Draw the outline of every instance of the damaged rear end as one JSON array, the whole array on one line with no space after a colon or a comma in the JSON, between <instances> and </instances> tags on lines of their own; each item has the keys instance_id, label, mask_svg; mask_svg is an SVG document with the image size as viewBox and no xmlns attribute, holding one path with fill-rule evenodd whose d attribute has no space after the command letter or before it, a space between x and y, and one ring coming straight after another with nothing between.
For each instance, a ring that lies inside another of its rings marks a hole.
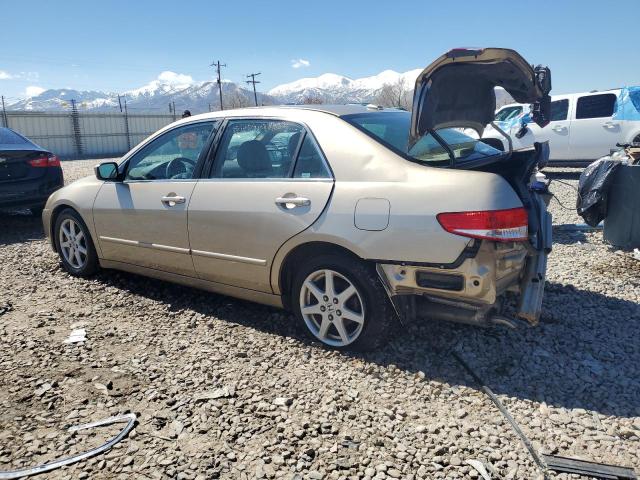
<instances>
[{"instance_id":1,"label":"damaged rear end","mask_svg":"<svg viewBox=\"0 0 640 480\"><path fill-rule=\"evenodd\" d=\"M486 125L492 122L496 104L494 87L503 87L518 102L532 104L532 120L542 126L548 124L551 86L549 69L545 67L532 67L516 51L505 49L461 49L448 52L423 71L416 81L408 149L409 159L436 167L485 172L501 176L519 197L522 207L477 212L472 207L465 211L443 212L437 216L440 226L449 233L469 238L469 243L455 263L440 265L379 263L378 271L400 317L406 322L421 316L480 325L499 324L513 325L514 315L533 325L538 323L541 312L548 255L552 246L552 222L543 197L535 188L535 172L548 161L549 151L547 143L537 144L530 150L501 152L471 139L460 139L461 129L472 128L481 136ZM518 297L514 311L506 300L509 292Z\"/></svg>"}]
</instances>

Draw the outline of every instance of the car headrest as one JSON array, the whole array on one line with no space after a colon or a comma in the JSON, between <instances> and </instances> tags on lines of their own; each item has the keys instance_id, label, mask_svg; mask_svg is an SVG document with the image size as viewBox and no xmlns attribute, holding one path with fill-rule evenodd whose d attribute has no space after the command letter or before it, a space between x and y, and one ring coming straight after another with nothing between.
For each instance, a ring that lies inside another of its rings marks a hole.
<instances>
[{"instance_id":1,"label":"car headrest","mask_svg":"<svg viewBox=\"0 0 640 480\"><path fill-rule=\"evenodd\" d=\"M259 141L255 140L251 140L243 143L239 148L237 154L237 160L238 164L246 173L258 175L261 174L267 174L271 172L272 168L271 160L265 146Z\"/></svg>"}]
</instances>

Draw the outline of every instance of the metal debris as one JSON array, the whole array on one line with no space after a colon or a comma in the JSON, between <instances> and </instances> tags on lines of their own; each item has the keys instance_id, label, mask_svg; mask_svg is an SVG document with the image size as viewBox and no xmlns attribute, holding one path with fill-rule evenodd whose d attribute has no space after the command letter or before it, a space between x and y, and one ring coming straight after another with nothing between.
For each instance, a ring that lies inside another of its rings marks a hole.
<instances>
[{"instance_id":1,"label":"metal debris","mask_svg":"<svg viewBox=\"0 0 640 480\"><path fill-rule=\"evenodd\" d=\"M589 477L601 479L624 480L636 480L637 477L633 469L626 467L622 467L570 458L543 454L543 458L549 469L557 472L574 473Z\"/></svg>"},{"instance_id":2,"label":"metal debris","mask_svg":"<svg viewBox=\"0 0 640 480\"><path fill-rule=\"evenodd\" d=\"M70 427L67 431L72 432L118 423L128 422L121 432L111 440L104 444L95 448L79 454L34 467L10 471L6 471L0 472L0 480L4 480L15 479L38 474L46 472L84 460L104 452L110 449L128 435L135 423L136 419L136 415L132 413L111 417L95 422Z\"/></svg>"},{"instance_id":3,"label":"metal debris","mask_svg":"<svg viewBox=\"0 0 640 480\"><path fill-rule=\"evenodd\" d=\"M6 301L2 301L4 302L0 302L0 315L2 315L9 312L13 309L13 306L10 302Z\"/></svg>"},{"instance_id":4,"label":"metal debris","mask_svg":"<svg viewBox=\"0 0 640 480\"><path fill-rule=\"evenodd\" d=\"M467 460L466 463L476 470L484 480L491 480L491 476L487 470L482 462L478 460Z\"/></svg>"},{"instance_id":5,"label":"metal debris","mask_svg":"<svg viewBox=\"0 0 640 480\"><path fill-rule=\"evenodd\" d=\"M68 338L64 340L64 343L70 344L73 343L80 343L86 341L86 331L83 327L79 329L73 329Z\"/></svg>"}]
</instances>

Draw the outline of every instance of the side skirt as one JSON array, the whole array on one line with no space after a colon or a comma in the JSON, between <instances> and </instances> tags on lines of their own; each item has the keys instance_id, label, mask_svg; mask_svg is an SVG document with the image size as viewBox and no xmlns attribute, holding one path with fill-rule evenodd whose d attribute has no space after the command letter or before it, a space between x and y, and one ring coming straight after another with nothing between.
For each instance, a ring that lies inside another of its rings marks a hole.
<instances>
[{"instance_id":1,"label":"side skirt","mask_svg":"<svg viewBox=\"0 0 640 480\"><path fill-rule=\"evenodd\" d=\"M271 306L279 308L283 308L282 298L278 295L271 294L243 288L186 276L131 264L123 262L100 259L100 264L102 268L120 270L162 280L216 293Z\"/></svg>"}]
</instances>

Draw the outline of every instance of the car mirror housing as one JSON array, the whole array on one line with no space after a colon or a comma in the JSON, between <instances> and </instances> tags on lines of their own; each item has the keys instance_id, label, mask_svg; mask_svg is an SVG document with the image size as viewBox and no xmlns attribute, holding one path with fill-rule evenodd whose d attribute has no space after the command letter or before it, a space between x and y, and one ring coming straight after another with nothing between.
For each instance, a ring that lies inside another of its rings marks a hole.
<instances>
[{"instance_id":1,"label":"car mirror housing","mask_svg":"<svg viewBox=\"0 0 640 480\"><path fill-rule=\"evenodd\" d=\"M99 164L95 168L95 173L96 177L100 180L107 181L118 181L119 177L118 164L115 162L107 162Z\"/></svg>"}]
</instances>

